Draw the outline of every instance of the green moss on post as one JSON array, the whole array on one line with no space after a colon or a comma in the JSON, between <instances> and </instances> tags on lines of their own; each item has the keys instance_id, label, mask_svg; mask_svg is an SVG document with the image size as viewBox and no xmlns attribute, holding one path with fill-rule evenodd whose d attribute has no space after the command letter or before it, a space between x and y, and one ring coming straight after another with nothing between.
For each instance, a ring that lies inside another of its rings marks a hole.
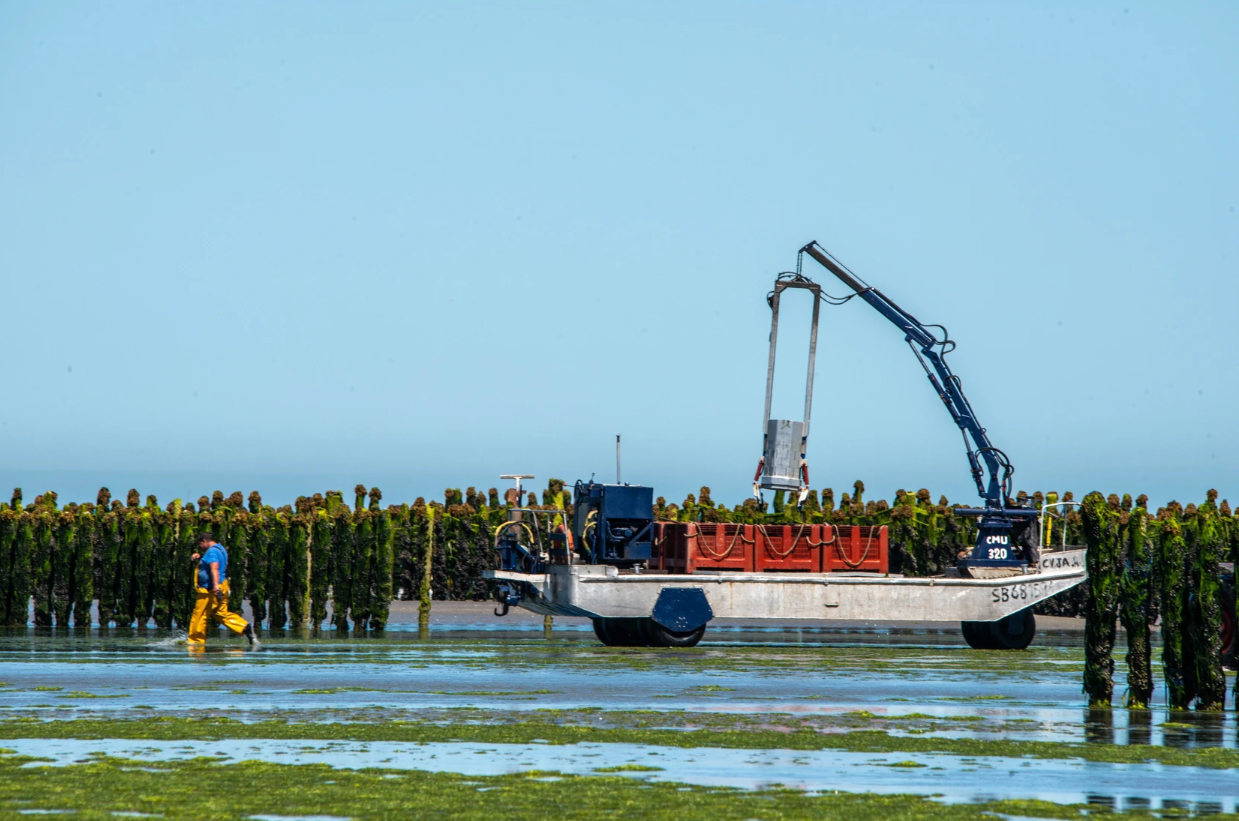
<instances>
[{"instance_id":1,"label":"green moss on post","mask_svg":"<svg viewBox=\"0 0 1239 821\"><path fill-rule=\"evenodd\" d=\"M1150 633L1154 595L1153 580L1155 545L1149 533L1146 508L1142 504L1133 508L1128 519L1126 534L1126 556L1120 586L1120 616L1127 638L1128 693L1126 706L1130 709L1147 709L1153 692Z\"/></svg>"},{"instance_id":2,"label":"green moss on post","mask_svg":"<svg viewBox=\"0 0 1239 821\"><path fill-rule=\"evenodd\" d=\"M52 626L53 620L51 587L53 568L54 535L55 523L51 513L42 507L34 513L34 549L31 559L31 574L34 604L34 625L39 626Z\"/></svg>"},{"instance_id":3,"label":"green moss on post","mask_svg":"<svg viewBox=\"0 0 1239 821\"><path fill-rule=\"evenodd\" d=\"M57 514L54 544L52 591L53 597L52 607L57 627L69 627L73 602L73 567L76 551L76 518L73 513L67 511Z\"/></svg>"},{"instance_id":4,"label":"green moss on post","mask_svg":"<svg viewBox=\"0 0 1239 821\"><path fill-rule=\"evenodd\" d=\"M1196 710L1201 711L1220 711L1224 709L1226 684L1221 657L1222 616L1219 565L1224 555L1216 504L1217 490L1209 490L1206 503L1196 511L1196 543L1192 552L1189 601L1192 621L1191 635L1195 658L1196 676Z\"/></svg>"},{"instance_id":5,"label":"green moss on post","mask_svg":"<svg viewBox=\"0 0 1239 821\"><path fill-rule=\"evenodd\" d=\"M366 494L367 492L365 486L361 484L357 484L354 489L355 497L355 501L354 512L356 512L364 510L366 506Z\"/></svg>"},{"instance_id":6,"label":"green moss on post","mask_svg":"<svg viewBox=\"0 0 1239 821\"><path fill-rule=\"evenodd\" d=\"M355 530L352 513L347 506L342 506L335 513L332 537L333 564L332 587L332 622L339 633L346 633L349 629L348 613L352 604L353 564L353 553Z\"/></svg>"},{"instance_id":7,"label":"green moss on post","mask_svg":"<svg viewBox=\"0 0 1239 821\"><path fill-rule=\"evenodd\" d=\"M374 553L372 565L373 569L370 591L369 624L371 630L381 631L385 628L389 615L393 588L394 530L390 511L383 510L374 513Z\"/></svg>"},{"instance_id":8,"label":"green moss on post","mask_svg":"<svg viewBox=\"0 0 1239 821\"><path fill-rule=\"evenodd\" d=\"M372 565L374 554L374 518L370 511L363 509L353 514L356 525L355 535L353 581L349 614L355 629L366 629L369 623L370 607L370 589L372 577Z\"/></svg>"},{"instance_id":9,"label":"green moss on post","mask_svg":"<svg viewBox=\"0 0 1239 821\"><path fill-rule=\"evenodd\" d=\"M432 594L431 584L433 569L434 537L434 527L435 511L433 505L426 505L426 533L421 582L419 592L419 636L424 639L429 637L429 627L432 604L431 600Z\"/></svg>"},{"instance_id":10,"label":"green moss on post","mask_svg":"<svg viewBox=\"0 0 1239 821\"><path fill-rule=\"evenodd\" d=\"M137 538L133 563L133 615L140 630L145 630L152 613L152 591L151 578L155 539L154 525L151 513L146 509L134 508L135 513L130 521L137 526Z\"/></svg>"},{"instance_id":11,"label":"green moss on post","mask_svg":"<svg viewBox=\"0 0 1239 821\"><path fill-rule=\"evenodd\" d=\"M289 613L289 627L300 630L309 626L310 594L309 574L310 570L310 514L303 512L293 514L289 521L287 572L288 585L287 598Z\"/></svg>"},{"instance_id":12,"label":"green moss on post","mask_svg":"<svg viewBox=\"0 0 1239 821\"><path fill-rule=\"evenodd\" d=\"M1094 492L1085 497L1082 509L1084 536L1087 548L1086 559L1090 584L1086 605L1084 690L1088 695L1090 708L1107 708L1111 706L1113 691L1113 650L1115 642L1118 592L1117 568L1120 548L1119 521L1117 513L1098 492Z\"/></svg>"},{"instance_id":13,"label":"green moss on post","mask_svg":"<svg viewBox=\"0 0 1239 821\"><path fill-rule=\"evenodd\" d=\"M9 604L12 594L11 587L13 579L12 571L14 546L16 539L16 531L18 514L5 504L0 504L0 626L9 626Z\"/></svg>"},{"instance_id":14,"label":"green moss on post","mask_svg":"<svg viewBox=\"0 0 1239 821\"><path fill-rule=\"evenodd\" d=\"M289 524L286 509L276 511L267 521L269 534L268 555L268 569L266 586L268 599L267 615L271 629L284 629L289 621L286 604L286 591L288 568Z\"/></svg>"},{"instance_id":15,"label":"green moss on post","mask_svg":"<svg viewBox=\"0 0 1239 821\"><path fill-rule=\"evenodd\" d=\"M32 565L36 551L35 538L35 520L33 515L24 511L15 512L10 586L9 591L8 625L23 627L28 623L28 614L32 589ZM20 491L16 491L16 497L20 508Z\"/></svg>"},{"instance_id":16,"label":"green moss on post","mask_svg":"<svg viewBox=\"0 0 1239 821\"><path fill-rule=\"evenodd\" d=\"M229 582L229 595L228 606L231 612L241 613L249 586L249 550L250 514L240 507L241 503L240 494L236 493L229 504L230 510L228 514L228 541L225 546L229 556L228 572Z\"/></svg>"},{"instance_id":17,"label":"green moss on post","mask_svg":"<svg viewBox=\"0 0 1239 821\"><path fill-rule=\"evenodd\" d=\"M1157 569L1159 583L1159 605L1163 651L1162 658L1167 694L1166 699L1168 707L1173 710L1186 710L1193 698L1195 670L1186 663L1190 653L1189 620L1186 593L1186 572L1185 557L1187 551L1180 524L1175 517L1173 510L1167 509L1162 511L1159 521Z\"/></svg>"},{"instance_id":18,"label":"green moss on post","mask_svg":"<svg viewBox=\"0 0 1239 821\"><path fill-rule=\"evenodd\" d=\"M94 562L96 535L96 518L91 512L78 514L73 567L74 578L73 591L74 597L73 626L87 628L91 626L91 610L95 592L94 587L95 567ZM0 597L0 609L3 601Z\"/></svg>"},{"instance_id":19,"label":"green moss on post","mask_svg":"<svg viewBox=\"0 0 1239 821\"><path fill-rule=\"evenodd\" d=\"M259 629L267 619L268 585L269 572L270 526L271 514L261 506L261 500L256 493L251 495L251 505L258 508L257 512L252 511L249 521L248 548L247 552L249 577L248 592L252 616L252 624Z\"/></svg>"},{"instance_id":20,"label":"green moss on post","mask_svg":"<svg viewBox=\"0 0 1239 821\"><path fill-rule=\"evenodd\" d=\"M314 512L311 536L310 571L310 589L311 593L310 616L310 625L314 631L318 631L327 617L327 605L329 597L332 569L331 563L332 551L332 536L331 519L325 506Z\"/></svg>"},{"instance_id":21,"label":"green moss on post","mask_svg":"<svg viewBox=\"0 0 1239 821\"><path fill-rule=\"evenodd\" d=\"M152 616L157 627L161 629L170 629L173 621L171 599L172 593L171 582L174 570L174 559L176 552L176 516L172 513L173 505L169 504L168 510L153 514L154 530L154 545L152 571ZM232 561L228 569L230 578L232 574Z\"/></svg>"},{"instance_id":22,"label":"green moss on post","mask_svg":"<svg viewBox=\"0 0 1239 821\"><path fill-rule=\"evenodd\" d=\"M106 503L97 508L100 512L98 533L100 562L97 583L97 591L100 613L100 627L106 627L118 620L117 609L119 594L118 584L123 540L118 513L109 510ZM106 492L106 488L99 493L102 501Z\"/></svg>"}]
</instances>

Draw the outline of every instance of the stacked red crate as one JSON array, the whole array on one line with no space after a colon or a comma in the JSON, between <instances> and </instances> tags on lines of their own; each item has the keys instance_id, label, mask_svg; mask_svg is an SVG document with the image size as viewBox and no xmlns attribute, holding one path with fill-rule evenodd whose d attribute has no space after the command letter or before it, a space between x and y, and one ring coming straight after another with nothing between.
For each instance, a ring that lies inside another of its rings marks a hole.
<instances>
[{"instance_id":1,"label":"stacked red crate","mask_svg":"<svg viewBox=\"0 0 1239 821\"><path fill-rule=\"evenodd\" d=\"M836 529L833 541L823 546L821 572L873 572L885 574L889 572L888 543L888 528L884 526L841 526Z\"/></svg>"},{"instance_id":2,"label":"stacked red crate","mask_svg":"<svg viewBox=\"0 0 1239 821\"><path fill-rule=\"evenodd\" d=\"M820 572L822 564L821 551L824 541L830 541L832 526L824 524L799 524L795 525L766 525L758 527L755 570L759 572L778 571Z\"/></svg>"},{"instance_id":3,"label":"stacked red crate","mask_svg":"<svg viewBox=\"0 0 1239 821\"><path fill-rule=\"evenodd\" d=\"M697 570L724 570L753 572L754 566L754 548L756 541L753 526L728 523L670 523L660 522L655 524L656 530L650 569L670 573L691 573Z\"/></svg>"},{"instance_id":4,"label":"stacked red crate","mask_svg":"<svg viewBox=\"0 0 1239 821\"><path fill-rule=\"evenodd\" d=\"M888 531L885 526L777 525L748 525L729 523L691 523L657 522L649 571L688 575L699 570L720 570L738 572L888 572Z\"/></svg>"}]
</instances>

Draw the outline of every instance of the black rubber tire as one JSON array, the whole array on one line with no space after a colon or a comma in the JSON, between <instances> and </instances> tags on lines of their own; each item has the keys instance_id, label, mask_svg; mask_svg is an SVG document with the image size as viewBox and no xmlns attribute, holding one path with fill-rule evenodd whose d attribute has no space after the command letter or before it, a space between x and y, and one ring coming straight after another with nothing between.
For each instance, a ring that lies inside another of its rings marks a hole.
<instances>
[{"instance_id":1,"label":"black rubber tire","mask_svg":"<svg viewBox=\"0 0 1239 821\"><path fill-rule=\"evenodd\" d=\"M598 639L606 646L614 646L606 629L606 624L607 620L602 618L593 618L592 623L594 631Z\"/></svg>"},{"instance_id":2,"label":"black rubber tire","mask_svg":"<svg viewBox=\"0 0 1239 821\"><path fill-rule=\"evenodd\" d=\"M1220 585L1220 599L1222 614L1222 665L1230 670L1239 669L1239 626L1236 622L1236 592L1233 582L1223 579Z\"/></svg>"},{"instance_id":3,"label":"black rubber tire","mask_svg":"<svg viewBox=\"0 0 1239 821\"><path fill-rule=\"evenodd\" d=\"M977 650L998 649L992 635L992 622L963 621L961 625L961 631L965 640L970 647Z\"/></svg>"},{"instance_id":4,"label":"black rubber tire","mask_svg":"<svg viewBox=\"0 0 1239 821\"><path fill-rule=\"evenodd\" d=\"M634 647L648 646L649 642L643 623L649 619L635 618L603 618L595 620L595 633L607 646Z\"/></svg>"},{"instance_id":5,"label":"black rubber tire","mask_svg":"<svg viewBox=\"0 0 1239 821\"><path fill-rule=\"evenodd\" d=\"M649 645L657 647L667 647L686 648L695 646L702 638L706 629L706 625L702 625L694 630L685 632L672 631L652 619L645 619L644 630Z\"/></svg>"},{"instance_id":6,"label":"black rubber tire","mask_svg":"<svg viewBox=\"0 0 1239 821\"><path fill-rule=\"evenodd\" d=\"M991 638L994 649L1013 650L1024 650L1031 644L1036 631L1035 617L1030 607L1026 608L991 624Z\"/></svg>"}]
</instances>

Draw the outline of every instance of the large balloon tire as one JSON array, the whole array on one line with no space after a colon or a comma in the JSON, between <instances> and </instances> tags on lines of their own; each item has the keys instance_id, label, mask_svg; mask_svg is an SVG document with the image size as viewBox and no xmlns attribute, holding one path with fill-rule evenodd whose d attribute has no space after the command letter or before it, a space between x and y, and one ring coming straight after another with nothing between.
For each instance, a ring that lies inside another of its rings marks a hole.
<instances>
[{"instance_id":1,"label":"large balloon tire","mask_svg":"<svg viewBox=\"0 0 1239 821\"><path fill-rule=\"evenodd\" d=\"M649 646L649 641L643 623L649 619L635 618L608 618L594 619L594 627L596 635L608 646L627 647L640 647Z\"/></svg>"},{"instance_id":2,"label":"large balloon tire","mask_svg":"<svg viewBox=\"0 0 1239 821\"><path fill-rule=\"evenodd\" d=\"M694 630L682 632L670 630L652 619L647 619L645 625L645 632L650 646L676 648L687 648L695 646L702 638L706 629L706 625L702 625Z\"/></svg>"},{"instance_id":3,"label":"large balloon tire","mask_svg":"<svg viewBox=\"0 0 1239 821\"><path fill-rule=\"evenodd\" d=\"M963 621L961 625L961 631L966 642L973 649L980 650L997 649L997 645L992 638L992 622Z\"/></svg>"},{"instance_id":4,"label":"large balloon tire","mask_svg":"<svg viewBox=\"0 0 1239 821\"><path fill-rule=\"evenodd\" d=\"M991 638L995 649L1010 650L1024 650L1032 643L1036 630L1035 617L1031 609L1027 608L991 623Z\"/></svg>"},{"instance_id":5,"label":"large balloon tire","mask_svg":"<svg viewBox=\"0 0 1239 821\"><path fill-rule=\"evenodd\" d=\"M602 618L593 618L592 623L595 634L602 643L607 646L614 646L612 641L606 629L606 619Z\"/></svg>"}]
</instances>

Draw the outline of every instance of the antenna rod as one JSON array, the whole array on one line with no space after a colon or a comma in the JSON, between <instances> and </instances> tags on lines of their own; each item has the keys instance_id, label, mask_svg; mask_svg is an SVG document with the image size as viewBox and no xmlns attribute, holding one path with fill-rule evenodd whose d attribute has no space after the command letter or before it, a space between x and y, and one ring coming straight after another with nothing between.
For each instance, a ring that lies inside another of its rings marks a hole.
<instances>
[{"instance_id":1,"label":"antenna rod","mask_svg":"<svg viewBox=\"0 0 1239 821\"><path fill-rule=\"evenodd\" d=\"M621 470L620 447L620 441L621 437L618 433L616 436L616 466L617 476L616 485L621 484Z\"/></svg>"}]
</instances>

